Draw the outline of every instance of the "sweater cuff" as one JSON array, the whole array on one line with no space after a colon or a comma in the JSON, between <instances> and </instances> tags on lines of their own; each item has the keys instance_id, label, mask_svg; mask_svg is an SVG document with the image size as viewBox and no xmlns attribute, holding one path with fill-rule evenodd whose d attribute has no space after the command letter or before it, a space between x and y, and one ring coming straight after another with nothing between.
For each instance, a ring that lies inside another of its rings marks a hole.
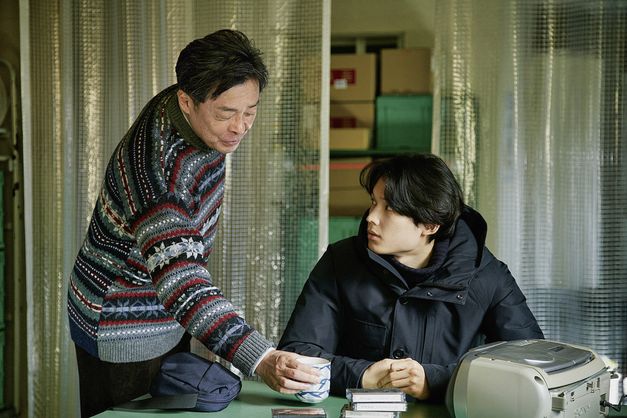
<instances>
[{"instance_id":1,"label":"sweater cuff","mask_svg":"<svg viewBox=\"0 0 627 418\"><path fill-rule=\"evenodd\" d=\"M269 349L273 348L273 344L262 336L257 331L253 330L238 348L231 363L242 372L245 376L252 376L257 365L267 353Z\"/></svg>"}]
</instances>

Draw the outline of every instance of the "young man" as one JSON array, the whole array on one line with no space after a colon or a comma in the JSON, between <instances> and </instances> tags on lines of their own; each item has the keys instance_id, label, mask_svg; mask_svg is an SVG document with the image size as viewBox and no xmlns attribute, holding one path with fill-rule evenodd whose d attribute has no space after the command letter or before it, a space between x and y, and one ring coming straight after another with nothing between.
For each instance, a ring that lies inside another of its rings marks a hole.
<instances>
[{"instance_id":1,"label":"young man","mask_svg":"<svg viewBox=\"0 0 627 418\"><path fill-rule=\"evenodd\" d=\"M374 161L361 172L361 184L371 196L372 203L360 226L358 235L330 245L311 273L303 289L279 345L280 349L332 359L331 392L343 396L346 388L396 387L418 400L442 400L448 382L459 358L471 348L483 342L544 337L520 290L505 264L496 259L484 245L487 227L480 214L464 204L460 187L445 163L435 155L414 155Z\"/></svg>"},{"instance_id":2,"label":"young man","mask_svg":"<svg viewBox=\"0 0 627 418\"><path fill-rule=\"evenodd\" d=\"M253 329L238 315L232 305L213 284L206 265L214 243L224 190L225 172L225 154L235 151L253 125L261 92L267 83L268 75L260 53L240 31L222 30L192 42L181 52L176 65L177 84L167 88L150 100L111 157L83 246L79 252L69 283L68 308L71 335L75 343L78 361L82 416L90 416L147 392L164 356L169 352L189 350L189 335L198 339L214 353L229 361L246 375L258 374L274 390L292 394L320 380L314 370L297 362L295 354L274 350L271 343Z\"/></svg>"}]
</instances>

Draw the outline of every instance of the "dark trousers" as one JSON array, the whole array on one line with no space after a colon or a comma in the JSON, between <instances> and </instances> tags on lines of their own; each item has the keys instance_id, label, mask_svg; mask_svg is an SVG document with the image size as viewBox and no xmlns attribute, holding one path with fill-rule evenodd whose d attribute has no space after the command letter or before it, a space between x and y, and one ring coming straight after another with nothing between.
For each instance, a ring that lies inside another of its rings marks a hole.
<instances>
[{"instance_id":1,"label":"dark trousers","mask_svg":"<svg viewBox=\"0 0 627 418\"><path fill-rule=\"evenodd\" d=\"M177 346L165 355L146 361L126 363L114 363L106 362L92 356L80 347L75 345L79 375L81 418L87 418L102 412L114 406L134 399L149 392L150 387L160 368L162 359L171 354L178 352L190 350L190 336L186 333Z\"/></svg>"}]
</instances>

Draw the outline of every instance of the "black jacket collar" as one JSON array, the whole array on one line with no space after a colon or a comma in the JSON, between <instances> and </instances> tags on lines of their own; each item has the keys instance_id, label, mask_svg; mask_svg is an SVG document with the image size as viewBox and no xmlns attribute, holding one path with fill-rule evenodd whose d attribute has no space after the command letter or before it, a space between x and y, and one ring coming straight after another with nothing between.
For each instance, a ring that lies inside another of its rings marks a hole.
<instances>
[{"instance_id":1,"label":"black jacket collar","mask_svg":"<svg viewBox=\"0 0 627 418\"><path fill-rule=\"evenodd\" d=\"M448 253L441 267L431 274L429 278L417 286L421 288L433 288L451 291L462 291L466 289L474 274L484 260L484 249L487 230L487 224L481 215L476 211L468 206L464 206L462 213L456 224L455 232L451 238ZM359 229L358 235L355 241L356 249L362 259L376 272L380 272L382 277L395 287L407 288L402 276L394 266L382 257L367 248L367 224L366 219L367 211L362 218Z\"/></svg>"}]
</instances>

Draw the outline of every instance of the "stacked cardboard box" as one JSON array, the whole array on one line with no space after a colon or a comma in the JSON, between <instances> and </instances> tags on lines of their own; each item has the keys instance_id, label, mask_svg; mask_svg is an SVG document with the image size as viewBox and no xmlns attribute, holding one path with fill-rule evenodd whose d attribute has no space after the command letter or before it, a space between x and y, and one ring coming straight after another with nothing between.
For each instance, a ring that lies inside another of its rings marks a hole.
<instances>
[{"instance_id":1,"label":"stacked cardboard box","mask_svg":"<svg viewBox=\"0 0 627 418\"><path fill-rule=\"evenodd\" d=\"M376 91L376 54L340 54L331 56L330 123L330 150L350 150L354 151L367 150L371 148L375 116L374 102ZM359 184L359 174L362 168L371 161L370 157L356 159L332 159L330 163L330 182L329 213L333 216L361 216L371 203L369 197Z\"/></svg>"},{"instance_id":2,"label":"stacked cardboard box","mask_svg":"<svg viewBox=\"0 0 627 418\"><path fill-rule=\"evenodd\" d=\"M405 49L381 49L381 94L377 97L376 110L376 143L377 149L392 151L430 152L431 148L432 120L432 113L431 50L427 48L409 48Z\"/></svg>"},{"instance_id":3,"label":"stacked cardboard box","mask_svg":"<svg viewBox=\"0 0 627 418\"><path fill-rule=\"evenodd\" d=\"M432 102L430 48L411 48L406 49L382 49L380 56L380 75L377 74L376 55L371 53L361 54L335 54L331 55L330 122L330 151L366 151L374 149L392 153L401 152L431 152ZM361 216L370 204L370 198L359 184L359 172L370 160L343 160L331 159L329 210L331 216ZM377 80L380 85L380 95L377 96Z\"/></svg>"},{"instance_id":4,"label":"stacked cardboard box","mask_svg":"<svg viewBox=\"0 0 627 418\"><path fill-rule=\"evenodd\" d=\"M330 164L329 182L330 186L329 203L329 214L332 216L361 216L370 207L370 198L368 194L361 186L359 180L359 176L362 169L372 160L369 156L362 158L353 158L331 159Z\"/></svg>"},{"instance_id":5,"label":"stacked cardboard box","mask_svg":"<svg viewBox=\"0 0 627 418\"><path fill-rule=\"evenodd\" d=\"M381 95L390 95L401 94L405 95L422 94L431 94L432 90L431 79L431 50L428 48L408 48L404 49L381 49Z\"/></svg>"},{"instance_id":6,"label":"stacked cardboard box","mask_svg":"<svg viewBox=\"0 0 627 418\"><path fill-rule=\"evenodd\" d=\"M330 97L332 102L358 102L371 101L375 98L376 78L376 55L371 53L364 54L335 54L331 55L331 88Z\"/></svg>"},{"instance_id":7,"label":"stacked cardboard box","mask_svg":"<svg viewBox=\"0 0 627 418\"><path fill-rule=\"evenodd\" d=\"M374 104L371 100L366 102L339 102L331 103L330 108L330 148L344 150L363 150L370 148L371 134L374 124Z\"/></svg>"},{"instance_id":8,"label":"stacked cardboard box","mask_svg":"<svg viewBox=\"0 0 627 418\"><path fill-rule=\"evenodd\" d=\"M330 97L331 101L330 116L330 150L362 150L370 148L374 118L374 103L376 83L376 54L333 54L331 58L331 80Z\"/></svg>"}]
</instances>

